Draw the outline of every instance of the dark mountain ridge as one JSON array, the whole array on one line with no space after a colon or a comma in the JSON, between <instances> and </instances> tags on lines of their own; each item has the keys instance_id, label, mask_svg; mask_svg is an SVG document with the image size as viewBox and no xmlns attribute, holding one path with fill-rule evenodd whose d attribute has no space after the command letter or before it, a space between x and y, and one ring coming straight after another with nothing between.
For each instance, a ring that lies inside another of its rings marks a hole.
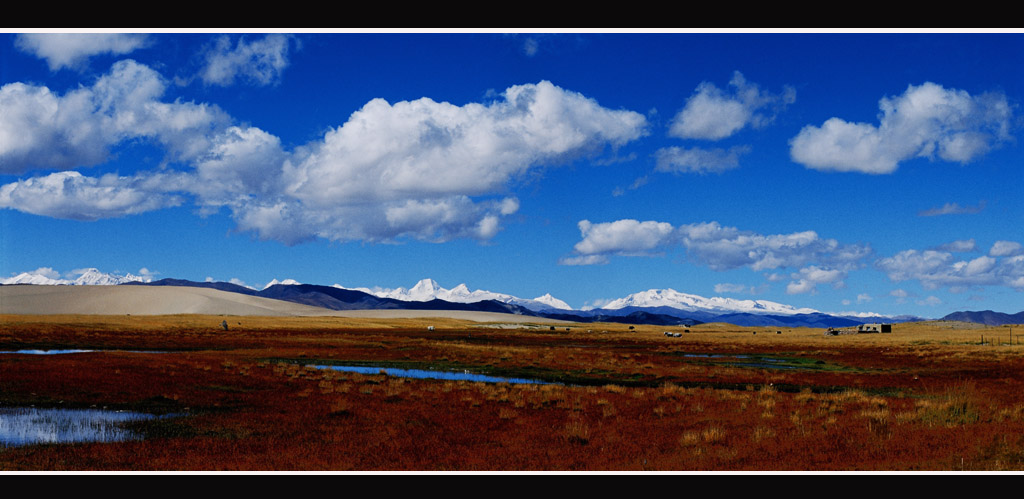
<instances>
[{"instance_id":1,"label":"dark mountain ridge","mask_svg":"<svg viewBox=\"0 0 1024 499\"><path fill-rule=\"evenodd\" d=\"M941 320L958 321L978 323L988 325L997 326L1011 324L1024 324L1024 311L1013 314L1008 314L987 310L983 311L962 311L954 312L943 317Z\"/></svg>"},{"instance_id":2,"label":"dark mountain ridge","mask_svg":"<svg viewBox=\"0 0 1024 499\"><path fill-rule=\"evenodd\" d=\"M718 314L706 311L689 311L667 307L627 307L620 309L598 309L582 311L536 311L517 305L491 300L468 303L458 303L437 299L426 301L407 301L380 297L360 291L312 284L277 284L260 291L229 283L219 282L198 282L176 279L164 279L148 283L134 282L123 285L188 286L210 288L337 310L362 310L383 309L483 311L540 317L585 323L602 322L672 326L688 326L711 322L721 322L744 326L789 327L848 327L871 322L907 322L918 318L858 317L836 316L822 313L787 315L777 315L746 313L730 313Z\"/></svg>"}]
</instances>

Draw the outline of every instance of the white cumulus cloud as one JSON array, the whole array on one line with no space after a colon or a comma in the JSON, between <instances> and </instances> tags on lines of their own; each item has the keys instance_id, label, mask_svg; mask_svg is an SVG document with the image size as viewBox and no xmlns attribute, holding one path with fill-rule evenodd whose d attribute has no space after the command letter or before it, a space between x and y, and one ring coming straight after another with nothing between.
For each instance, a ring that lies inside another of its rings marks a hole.
<instances>
[{"instance_id":1,"label":"white cumulus cloud","mask_svg":"<svg viewBox=\"0 0 1024 499\"><path fill-rule=\"evenodd\" d=\"M927 82L919 86L910 85L901 96L881 98L879 125L849 122L837 117L830 118L819 127L807 125L790 142L792 159L810 168L829 171L850 171L874 174L887 174L896 170L900 162L919 157L966 163L978 158L1000 143L1010 139L1009 130L1012 118L1011 108L1004 94L990 93L972 96L967 91L944 88L936 83Z\"/></svg>"},{"instance_id":2,"label":"white cumulus cloud","mask_svg":"<svg viewBox=\"0 0 1024 499\"><path fill-rule=\"evenodd\" d=\"M821 280L822 273L835 272L844 273L860 265L861 261L872 253L868 245L840 244L837 240L820 238L815 231L765 235L723 226L716 222L696 223L675 227L665 222L625 219L613 222L595 223L585 220L578 224L583 239L574 246L575 259L562 259L576 264L595 263L606 263L611 255L647 255L673 247L684 247L691 259L712 269L721 271L744 267L757 271L785 268L797 268L814 263L821 267L810 267L802 278L815 280L807 282L834 282ZM770 280L781 280L782 276L768 276Z\"/></svg>"},{"instance_id":3,"label":"white cumulus cloud","mask_svg":"<svg viewBox=\"0 0 1024 499\"><path fill-rule=\"evenodd\" d=\"M130 60L116 62L109 72L101 77L90 87L80 87L61 96L44 87L16 82L0 87L0 167L0 173L15 174L34 169L64 169L94 165L107 160L112 146L131 139L150 139L163 146L177 159L188 159L209 148L208 137L227 120L227 116L215 106L183 102L164 102L160 100L166 88L165 80L151 68Z\"/></svg>"},{"instance_id":4,"label":"white cumulus cloud","mask_svg":"<svg viewBox=\"0 0 1024 499\"><path fill-rule=\"evenodd\" d=\"M800 267L815 261L836 268L845 268L856 264L872 251L868 245L842 245L837 240L820 238L815 231L806 231L787 234L773 234L765 235L722 226L716 222L681 225L678 230L683 245L687 249L689 256L715 270L725 270L742 267L748 267L756 271Z\"/></svg>"},{"instance_id":5,"label":"white cumulus cloud","mask_svg":"<svg viewBox=\"0 0 1024 499\"><path fill-rule=\"evenodd\" d=\"M150 45L150 38L145 34L109 33L20 33L15 40L15 46L21 50L46 60L51 72L64 68L80 68L89 57L102 54L122 55Z\"/></svg>"},{"instance_id":6,"label":"white cumulus cloud","mask_svg":"<svg viewBox=\"0 0 1024 499\"><path fill-rule=\"evenodd\" d=\"M673 225L663 222L647 221L643 222L628 219L607 223L594 224L587 220L579 221L578 226L583 239L573 247L581 255L612 254L638 255L647 253L667 243L673 232Z\"/></svg>"},{"instance_id":7,"label":"white cumulus cloud","mask_svg":"<svg viewBox=\"0 0 1024 499\"><path fill-rule=\"evenodd\" d=\"M84 220L122 216L180 204L183 199L194 199L204 214L227 206L241 231L254 231L259 238L293 244L318 238L340 241L392 242L404 238L440 242L456 238L491 239L501 230L501 221L519 210L519 200L508 193L520 177L620 146L647 134L647 120L639 113L602 107L596 101L546 82L509 87L500 98L486 104L471 103L460 106L427 98L391 103L376 98L354 112L344 124L328 131L322 139L287 151L278 137L254 126L233 125L230 117L212 105L160 101L167 84L154 70L133 61L120 61L91 87L81 87L60 97L45 88L15 82L0 88L0 173L16 174L33 169L67 169L101 163L109 157L111 148L130 140L147 139L166 150L176 169L138 173L131 177L112 175L89 177L71 170L2 185L2 207L48 216Z\"/></svg>"},{"instance_id":8,"label":"white cumulus cloud","mask_svg":"<svg viewBox=\"0 0 1024 499\"><path fill-rule=\"evenodd\" d=\"M788 294L800 294L804 293L815 292L817 284L831 284L835 287L842 287L847 272L842 270L825 268L812 265L801 269L790 276L796 280L789 283L786 290Z\"/></svg>"},{"instance_id":9,"label":"white cumulus cloud","mask_svg":"<svg viewBox=\"0 0 1024 499\"><path fill-rule=\"evenodd\" d=\"M23 212L57 218L87 221L130 215L178 205L182 202L181 197L162 193L159 180L152 178L130 178L109 174L97 178L84 176L77 172L67 171L19 181L0 186L0 208L11 208Z\"/></svg>"},{"instance_id":10,"label":"white cumulus cloud","mask_svg":"<svg viewBox=\"0 0 1024 499\"><path fill-rule=\"evenodd\" d=\"M729 82L730 91L724 91L710 82L701 83L682 109L672 121L669 132L671 136L686 139L696 139L719 140L730 136L749 125L755 128L763 127L773 121L777 113L787 105L795 101L795 90L787 88L780 94L772 94L761 90L758 85L748 82L738 70Z\"/></svg>"},{"instance_id":11,"label":"white cumulus cloud","mask_svg":"<svg viewBox=\"0 0 1024 499\"><path fill-rule=\"evenodd\" d=\"M892 281L918 280L926 289L935 289L939 287L948 287L952 291L961 291L973 286L1005 286L1024 290L1024 253L1015 255L1011 253L988 256L984 255L970 260L960 260L948 251L930 250L919 251L911 249L900 252L890 257L880 259L875 262L875 266L886 273Z\"/></svg>"},{"instance_id":12,"label":"white cumulus cloud","mask_svg":"<svg viewBox=\"0 0 1024 499\"><path fill-rule=\"evenodd\" d=\"M1014 256L1024 254L1024 247L1021 243L1010 241L1001 240L995 242L990 250L989 254L996 257L1007 256Z\"/></svg>"}]
</instances>

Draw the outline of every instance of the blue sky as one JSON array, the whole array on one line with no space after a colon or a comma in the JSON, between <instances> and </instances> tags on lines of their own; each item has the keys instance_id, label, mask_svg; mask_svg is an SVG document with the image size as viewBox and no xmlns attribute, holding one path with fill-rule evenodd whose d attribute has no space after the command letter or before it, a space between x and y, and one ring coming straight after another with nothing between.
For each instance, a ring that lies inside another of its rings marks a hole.
<instances>
[{"instance_id":1,"label":"blue sky","mask_svg":"<svg viewBox=\"0 0 1024 499\"><path fill-rule=\"evenodd\" d=\"M0 277L39 270L65 275L86 267L163 278L237 280L258 288L274 278L348 286L410 286L422 278L527 297L550 293L577 308L657 287L707 296L770 300L830 312L854 311L939 317L955 310L1024 311L1024 152L1020 143L1024 92L1024 37L1017 33L935 34L526 33L356 34L273 33L91 34L76 37L7 33L0 40Z\"/></svg>"}]
</instances>

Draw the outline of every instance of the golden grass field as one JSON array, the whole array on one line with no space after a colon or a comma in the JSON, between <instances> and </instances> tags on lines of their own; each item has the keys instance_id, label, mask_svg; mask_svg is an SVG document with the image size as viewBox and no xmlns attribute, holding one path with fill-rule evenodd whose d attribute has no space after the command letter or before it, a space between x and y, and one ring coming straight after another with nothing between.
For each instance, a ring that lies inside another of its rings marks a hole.
<instances>
[{"instance_id":1,"label":"golden grass field","mask_svg":"<svg viewBox=\"0 0 1024 499\"><path fill-rule=\"evenodd\" d=\"M616 471L807 470L1024 470L1024 356L1024 326L996 327L944 322L896 324L892 333L824 337L822 329L750 328L717 323L695 326L680 338L665 338L662 331L684 331L677 327L576 324L483 323L451 319L408 319L183 315L0 315L0 352L27 349L87 349L99 352L47 356L0 354L0 407L88 408L128 409L176 417L132 424L142 439L122 442L35 445L0 448L0 470L612 470ZM561 383L544 385L417 379L310 368L324 364L464 371Z\"/></svg>"}]
</instances>

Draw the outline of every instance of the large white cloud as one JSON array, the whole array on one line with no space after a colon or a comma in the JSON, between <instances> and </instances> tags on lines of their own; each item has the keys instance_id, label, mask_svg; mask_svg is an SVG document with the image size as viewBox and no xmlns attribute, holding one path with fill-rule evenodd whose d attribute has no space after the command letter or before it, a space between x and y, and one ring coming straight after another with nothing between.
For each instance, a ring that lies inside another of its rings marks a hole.
<instances>
[{"instance_id":1,"label":"large white cloud","mask_svg":"<svg viewBox=\"0 0 1024 499\"><path fill-rule=\"evenodd\" d=\"M505 100L486 105L472 103L461 106L436 102L428 98L391 104L381 99L375 99L353 114L345 124L328 132L322 142L313 146L307 156L286 169L288 192L311 206L330 205L341 199L351 201L385 201L406 199L411 192L418 196L474 195L500 190L509 180L535 166L561 163L583 154L599 151L607 144L621 145L645 134L646 119L636 112L610 110L581 95L543 81L537 84L512 86L505 93Z\"/></svg>"},{"instance_id":2,"label":"large white cloud","mask_svg":"<svg viewBox=\"0 0 1024 499\"><path fill-rule=\"evenodd\" d=\"M354 113L345 124L329 131L322 141L304 147L282 165L280 195L271 202L239 206L235 213L243 228L255 229L261 237L294 241L296 237L321 237L334 240L392 240L402 236L434 241L465 237L488 239L498 231L500 218L518 210L518 200L511 198L496 200L491 197L506 191L510 183L531 169L563 163L583 155L596 153L608 145L619 146L646 134L646 119L636 112L605 109L595 101L543 81L537 84L513 86L504 93L505 99L487 105L472 103L461 106L424 99L391 103L376 98Z\"/></svg>"},{"instance_id":3,"label":"large white cloud","mask_svg":"<svg viewBox=\"0 0 1024 499\"><path fill-rule=\"evenodd\" d=\"M782 93L777 95L762 91L756 84L747 82L740 72L736 71L729 83L732 92L723 91L710 82L704 82L699 85L682 110L676 115L671 124L669 134L677 138L717 140L730 136L748 125L759 128L773 121L776 113L787 105L795 101L795 90L788 88Z\"/></svg>"},{"instance_id":4,"label":"large white cloud","mask_svg":"<svg viewBox=\"0 0 1024 499\"><path fill-rule=\"evenodd\" d=\"M126 59L117 63L90 87L80 87L61 96L54 93L48 88L16 82L0 87L0 160L0 173L20 173L33 169L65 169L94 165L107 160L112 146L134 138L150 139L163 146L177 159L187 159L209 149L209 137L227 121L228 117L215 106L185 102L164 102L160 100L166 88L165 80L150 67Z\"/></svg>"},{"instance_id":5,"label":"large white cloud","mask_svg":"<svg viewBox=\"0 0 1024 499\"><path fill-rule=\"evenodd\" d=\"M145 34L104 33L82 34L60 33L30 33L18 35L14 43L19 49L46 60L51 70L55 71L62 68L78 68L90 57L101 54L123 55L149 45L151 39Z\"/></svg>"},{"instance_id":6,"label":"large white cloud","mask_svg":"<svg viewBox=\"0 0 1024 499\"><path fill-rule=\"evenodd\" d=\"M875 174L887 174L896 170L900 162L920 157L967 163L981 156L1003 141L1008 140L1012 114L1011 107L1004 95L992 93L973 96L964 90L946 89L934 83L927 82L919 86L910 85L901 96L881 98L879 124L855 123L832 117L819 127L808 125L790 141L792 159L810 168L829 171L851 171Z\"/></svg>"},{"instance_id":7,"label":"large white cloud","mask_svg":"<svg viewBox=\"0 0 1024 499\"><path fill-rule=\"evenodd\" d=\"M294 39L288 35L270 34L260 39L249 41L241 36L233 47L228 35L220 36L206 52L204 65L199 74L204 83L212 85L229 86L238 78L257 85L269 85L279 81L284 70L289 64L289 51Z\"/></svg>"},{"instance_id":8,"label":"large white cloud","mask_svg":"<svg viewBox=\"0 0 1024 499\"><path fill-rule=\"evenodd\" d=\"M973 286L1005 286L1018 289L1024 289L1024 253L1004 252L999 249L1012 247L1016 243L1009 241L999 241L988 254L968 260L957 259L951 252L938 250L905 250L890 257L879 259L875 264L877 268L885 272L892 281L918 280L927 290L945 286L959 292Z\"/></svg>"},{"instance_id":9,"label":"large white cloud","mask_svg":"<svg viewBox=\"0 0 1024 499\"><path fill-rule=\"evenodd\" d=\"M183 171L143 172L131 177L111 175L95 178L71 171L23 180L4 186L4 207L42 215L87 220L137 213L180 202L183 196L193 197L205 214L227 206L241 230L290 244L317 238L335 240L392 241L403 238L442 242L455 238L490 239L501 230L501 219L519 211L519 200L508 194L516 179L532 170L560 164L630 142L646 133L647 119L635 112L603 108L596 101L546 82L509 87L502 99L486 105L473 103L460 106L428 99L391 103L378 99L369 102L344 124L327 132L323 139L287 152L278 137L253 126L229 126L231 119L215 107L189 103L159 101L166 84L154 70L131 61L121 61L94 84L58 97L44 87L11 83L0 90L5 112L0 119L0 173L18 173L35 168L67 168L96 164L106 160L113 146L138 138L149 138L189 168ZM117 195L113 204L97 196L101 188ZM26 193L45 193L47 199L30 201Z\"/></svg>"}]
</instances>

